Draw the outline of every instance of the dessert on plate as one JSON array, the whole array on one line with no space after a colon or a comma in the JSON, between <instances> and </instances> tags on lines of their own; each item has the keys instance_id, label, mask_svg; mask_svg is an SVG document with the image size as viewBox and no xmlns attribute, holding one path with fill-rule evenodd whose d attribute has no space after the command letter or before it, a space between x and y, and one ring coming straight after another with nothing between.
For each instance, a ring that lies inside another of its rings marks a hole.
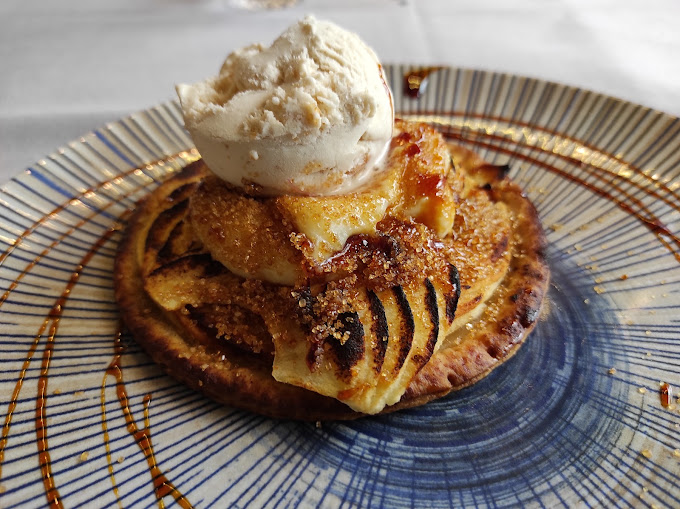
<instances>
[{"instance_id":1,"label":"dessert on plate","mask_svg":"<svg viewBox=\"0 0 680 509\"><path fill-rule=\"evenodd\" d=\"M391 93L376 55L355 34L309 16L287 29L270 47L255 44L229 54L218 75L198 84L177 86L186 125L202 157L166 181L141 202L130 219L116 259L115 293L125 324L149 355L173 376L218 401L270 416L310 420L345 419L419 405L475 382L512 356L536 322L550 275L543 255L544 235L534 207L507 175L507 168L489 165L468 149L448 143L432 126L395 118Z\"/></svg>"}]
</instances>

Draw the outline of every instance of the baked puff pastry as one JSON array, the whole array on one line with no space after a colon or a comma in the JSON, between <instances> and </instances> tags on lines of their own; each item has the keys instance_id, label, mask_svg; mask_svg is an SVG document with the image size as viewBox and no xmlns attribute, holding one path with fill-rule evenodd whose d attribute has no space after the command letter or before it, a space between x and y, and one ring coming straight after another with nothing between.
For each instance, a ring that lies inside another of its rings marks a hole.
<instances>
[{"instance_id":1,"label":"baked puff pastry","mask_svg":"<svg viewBox=\"0 0 680 509\"><path fill-rule=\"evenodd\" d=\"M506 168L488 165L468 149L448 144L436 130L425 124L397 120L386 164L370 186L345 196L260 196L257 189L235 189L213 175L200 159L162 184L143 201L131 217L117 255L115 289L123 320L141 346L171 375L220 402L270 416L310 420L346 419L419 405L475 382L512 356L536 322L550 276L544 256L545 238L534 207L506 174Z\"/></svg>"}]
</instances>

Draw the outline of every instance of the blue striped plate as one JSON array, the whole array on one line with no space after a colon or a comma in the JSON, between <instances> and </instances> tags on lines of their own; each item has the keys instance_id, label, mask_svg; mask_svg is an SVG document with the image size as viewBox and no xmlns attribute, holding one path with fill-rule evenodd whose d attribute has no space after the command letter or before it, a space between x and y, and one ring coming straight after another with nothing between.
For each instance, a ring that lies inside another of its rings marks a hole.
<instances>
[{"instance_id":1,"label":"blue striped plate","mask_svg":"<svg viewBox=\"0 0 680 509\"><path fill-rule=\"evenodd\" d=\"M112 263L126 213L159 182L197 157L175 103L164 104L100 128L34 164L0 190L0 390L4 423L0 446L0 507L77 506L284 507L469 507L680 506L680 416L676 394L664 400L662 391L680 387L680 121L662 113L591 92L517 76L451 68L421 69L387 66L399 115L432 122L454 141L470 147L495 164L511 164L513 176L537 206L548 235L552 281L548 301L538 327L517 355L478 384L418 409L346 423L311 424L273 420L218 405L167 378L120 328L112 290Z\"/></svg>"}]
</instances>

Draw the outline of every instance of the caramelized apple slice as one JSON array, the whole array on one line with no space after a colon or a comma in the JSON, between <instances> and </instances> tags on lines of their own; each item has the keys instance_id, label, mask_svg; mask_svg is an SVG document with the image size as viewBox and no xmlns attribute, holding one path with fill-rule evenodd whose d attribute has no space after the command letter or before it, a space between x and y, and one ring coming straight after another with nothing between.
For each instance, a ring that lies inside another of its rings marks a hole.
<instances>
[{"instance_id":1,"label":"caramelized apple slice","mask_svg":"<svg viewBox=\"0 0 680 509\"><path fill-rule=\"evenodd\" d=\"M338 313L333 322L334 327L327 330L316 341L310 342L308 334L291 324L279 323L286 329L273 332L275 354L272 374L276 380L305 388L340 400L357 412L372 414L380 412L384 407L398 402L413 378L437 350L451 325L460 290L456 282L438 278L425 278L405 287L399 286L378 292L365 289L349 292L344 299L346 310ZM307 306L308 295L304 300Z\"/></svg>"},{"instance_id":2,"label":"caramelized apple slice","mask_svg":"<svg viewBox=\"0 0 680 509\"><path fill-rule=\"evenodd\" d=\"M251 197L230 188L218 177L206 177L191 200L191 221L196 234L213 258L223 264L233 273L243 277L263 280L278 284L291 285L304 277L302 256L293 246L289 238L290 233L275 208L272 200Z\"/></svg>"},{"instance_id":3,"label":"caramelized apple slice","mask_svg":"<svg viewBox=\"0 0 680 509\"><path fill-rule=\"evenodd\" d=\"M295 245L312 265L319 265L343 249L348 238L357 235L370 235L376 233L376 224L388 215L404 220L414 220L429 227L441 238L449 234L453 225L457 203L455 197L462 187L462 178L453 171L448 149L442 136L429 126L397 121L395 127L397 133L391 145L385 167L369 187L348 195L332 196L282 196L275 199L277 209L296 233L294 237Z\"/></svg>"}]
</instances>

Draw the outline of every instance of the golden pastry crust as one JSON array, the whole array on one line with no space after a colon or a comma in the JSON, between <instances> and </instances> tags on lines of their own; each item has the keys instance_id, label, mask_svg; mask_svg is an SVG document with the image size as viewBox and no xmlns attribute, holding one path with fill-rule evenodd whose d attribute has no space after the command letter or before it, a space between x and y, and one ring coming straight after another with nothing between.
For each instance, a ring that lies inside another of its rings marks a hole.
<instances>
[{"instance_id":1,"label":"golden pastry crust","mask_svg":"<svg viewBox=\"0 0 680 509\"><path fill-rule=\"evenodd\" d=\"M459 200L452 234L440 239L428 228L412 220L386 218L375 227L382 237L398 244L398 249L369 245L370 236L353 236L330 272L342 275L320 285L312 281L294 288L240 277L218 263L196 236L189 218L189 204L209 174L200 160L160 186L140 206L130 220L116 260L115 277L116 295L124 321L139 343L169 374L220 402L275 417L311 420L348 419L361 416L340 401L293 385L276 381L272 375L272 355L291 344L308 355L301 363L313 372L317 355L328 356L349 376L361 366L361 360L350 358L324 339L335 333L352 343L353 329L342 323L337 330L314 330L321 324L352 318L342 302L353 302L352 312L363 322L367 337L381 337L371 295L385 303L386 312L405 303L412 315L411 328L429 337L418 343L420 349L400 358L397 351L379 352L380 342L367 343L369 363L408 363L409 387L398 402L384 408L383 413L418 405L473 383L513 355L536 321L550 276L543 252L545 240L535 209L518 188L496 167L489 166L465 149L454 146L450 150L458 174L450 186ZM318 339L321 350L300 346L290 329L301 329ZM285 238L285 232L276 231L277 239ZM190 213L203 218L205 210ZM435 245L425 254L423 246ZM355 396L340 392L338 398Z\"/></svg>"}]
</instances>

